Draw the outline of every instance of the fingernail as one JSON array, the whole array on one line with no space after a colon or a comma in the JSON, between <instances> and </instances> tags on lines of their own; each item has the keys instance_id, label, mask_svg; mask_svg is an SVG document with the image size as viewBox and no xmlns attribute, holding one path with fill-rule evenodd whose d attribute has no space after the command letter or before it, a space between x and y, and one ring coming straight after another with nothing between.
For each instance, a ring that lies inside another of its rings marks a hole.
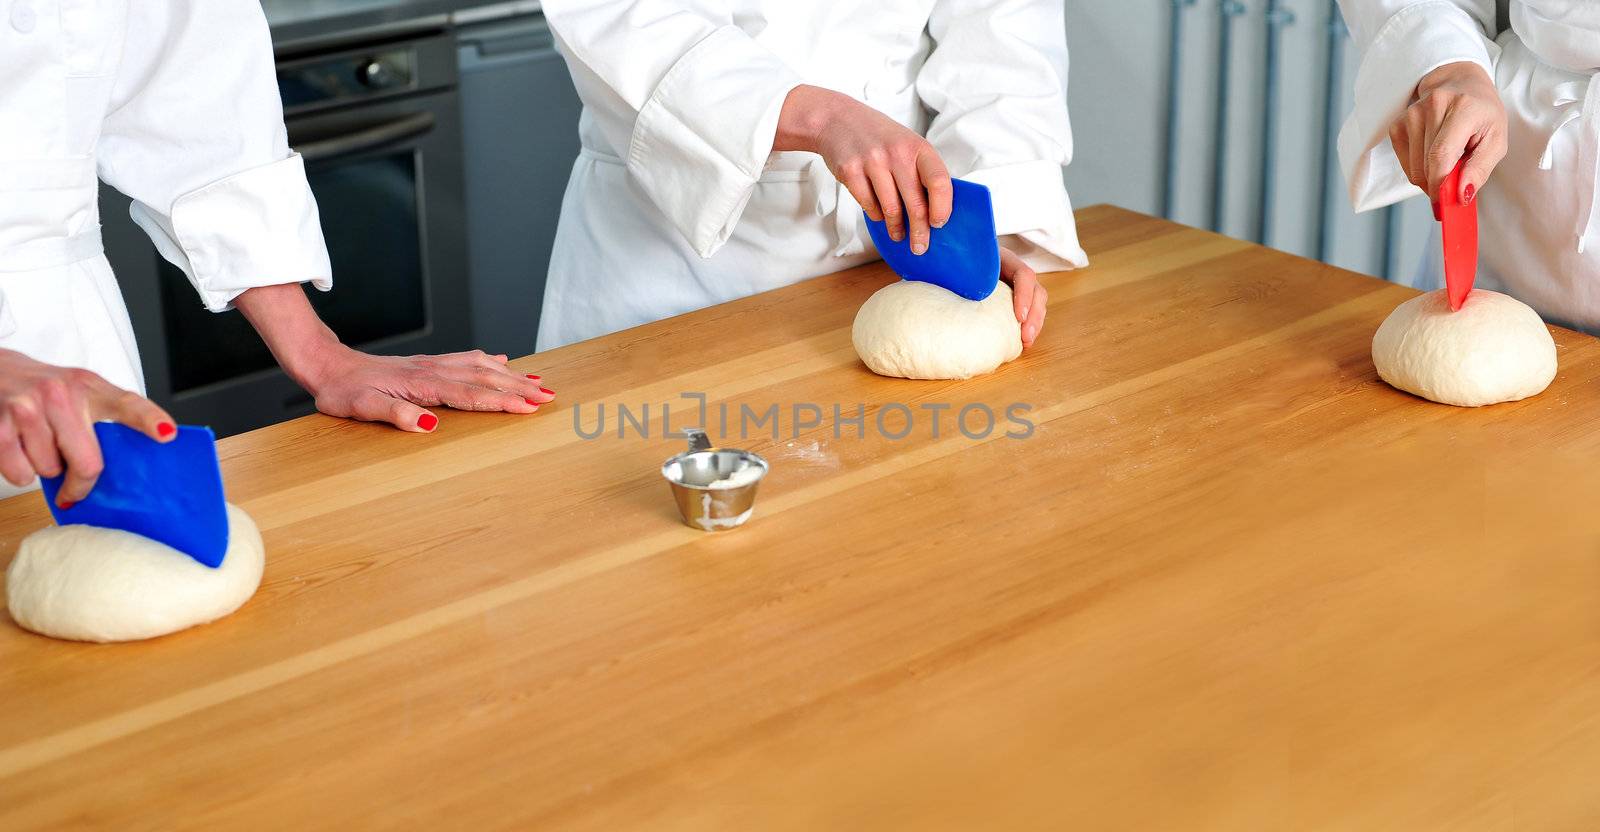
<instances>
[{"instance_id":1,"label":"fingernail","mask_svg":"<svg viewBox=\"0 0 1600 832\"><path fill-rule=\"evenodd\" d=\"M932 227L937 228L942 228L946 224L947 220L936 220L932 222Z\"/></svg>"},{"instance_id":2,"label":"fingernail","mask_svg":"<svg viewBox=\"0 0 1600 832\"><path fill-rule=\"evenodd\" d=\"M1024 306L1021 310L1019 314L1019 321L1026 321L1029 315L1030 307Z\"/></svg>"},{"instance_id":3,"label":"fingernail","mask_svg":"<svg viewBox=\"0 0 1600 832\"><path fill-rule=\"evenodd\" d=\"M176 426L169 422L160 422L157 427L158 435L162 438L170 437L176 433Z\"/></svg>"},{"instance_id":4,"label":"fingernail","mask_svg":"<svg viewBox=\"0 0 1600 832\"><path fill-rule=\"evenodd\" d=\"M428 413L424 413L417 421L417 427L426 432L430 432L434 430L438 423L438 418L434 414Z\"/></svg>"},{"instance_id":5,"label":"fingernail","mask_svg":"<svg viewBox=\"0 0 1600 832\"><path fill-rule=\"evenodd\" d=\"M1468 184L1465 190L1463 201L1464 204L1471 204L1475 197L1476 190L1474 185Z\"/></svg>"},{"instance_id":6,"label":"fingernail","mask_svg":"<svg viewBox=\"0 0 1600 832\"><path fill-rule=\"evenodd\" d=\"M1030 343L1036 338L1036 331L1034 326L1030 325L1024 328L1023 337L1024 335L1023 341Z\"/></svg>"},{"instance_id":7,"label":"fingernail","mask_svg":"<svg viewBox=\"0 0 1600 832\"><path fill-rule=\"evenodd\" d=\"M556 394L551 390L540 386L540 391L548 395L554 396Z\"/></svg>"},{"instance_id":8,"label":"fingernail","mask_svg":"<svg viewBox=\"0 0 1600 832\"><path fill-rule=\"evenodd\" d=\"M541 380L542 376L534 374L529 374L525 376L527 379L537 381Z\"/></svg>"},{"instance_id":9,"label":"fingernail","mask_svg":"<svg viewBox=\"0 0 1600 832\"><path fill-rule=\"evenodd\" d=\"M535 401L531 399L525 399L525 403L531 406L537 407L540 403Z\"/></svg>"},{"instance_id":10,"label":"fingernail","mask_svg":"<svg viewBox=\"0 0 1600 832\"><path fill-rule=\"evenodd\" d=\"M911 244L911 251L916 255L920 255L926 252L927 248L926 242L916 241Z\"/></svg>"},{"instance_id":11,"label":"fingernail","mask_svg":"<svg viewBox=\"0 0 1600 832\"><path fill-rule=\"evenodd\" d=\"M62 501L58 503L58 507L62 510L71 510L77 503L74 501Z\"/></svg>"},{"instance_id":12,"label":"fingernail","mask_svg":"<svg viewBox=\"0 0 1600 832\"><path fill-rule=\"evenodd\" d=\"M1440 202L1436 200L1431 203L1435 221L1442 221L1442 212Z\"/></svg>"}]
</instances>

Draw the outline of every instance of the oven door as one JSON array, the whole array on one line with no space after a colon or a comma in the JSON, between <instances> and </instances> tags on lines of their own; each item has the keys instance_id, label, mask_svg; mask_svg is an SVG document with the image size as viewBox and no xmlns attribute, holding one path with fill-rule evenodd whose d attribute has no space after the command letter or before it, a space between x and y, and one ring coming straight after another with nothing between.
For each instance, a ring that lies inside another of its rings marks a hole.
<instances>
[{"instance_id":1,"label":"oven door","mask_svg":"<svg viewBox=\"0 0 1600 832\"><path fill-rule=\"evenodd\" d=\"M367 351L394 354L455 351L469 348L470 304L468 295L459 114L455 91L447 91L289 118L290 144L305 157L333 267L334 291L325 293L307 290L313 306L345 343ZM151 395L183 422L207 424L225 436L312 412L312 398L286 377L248 323L236 311L214 314L204 310L182 273L159 257L149 243L124 229L107 230L107 246L133 316Z\"/></svg>"}]
</instances>

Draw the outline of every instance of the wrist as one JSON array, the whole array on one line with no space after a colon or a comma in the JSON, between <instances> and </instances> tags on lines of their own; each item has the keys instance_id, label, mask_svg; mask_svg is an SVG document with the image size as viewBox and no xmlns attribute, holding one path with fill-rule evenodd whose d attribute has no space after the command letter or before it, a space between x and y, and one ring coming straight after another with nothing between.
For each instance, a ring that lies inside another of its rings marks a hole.
<instances>
[{"instance_id":1,"label":"wrist","mask_svg":"<svg viewBox=\"0 0 1600 832\"><path fill-rule=\"evenodd\" d=\"M790 91L782 108L773 147L773 151L795 151L818 152L822 136L829 128L855 101L847 96L830 90L809 85L799 85Z\"/></svg>"},{"instance_id":2,"label":"wrist","mask_svg":"<svg viewBox=\"0 0 1600 832\"><path fill-rule=\"evenodd\" d=\"M1493 85L1493 81L1483 67L1472 61L1456 61L1439 66L1427 73L1419 80L1416 90L1417 97L1422 98L1432 91L1451 84L1478 83Z\"/></svg>"},{"instance_id":3,"label":"wrist","mask_svg":"<svg viewBox=\"0 0 1600 832\"><path fill-rule=\"evenodd\" d=\"M334 338L316 340L303 345L280 359L280 363L286 374L300 386L315 397L329 382L341 374L343 365L354 351Z\"/></svg>"},{"instance_id":4,"label":"wrist","mask_svg":"<svg viewBox=\"0 0 1600 832\"><path fill-rule=\"evenodd\" d=\"M234 304L258 332L279 364L294 381L314 395L338 369L338 365L352 352L340 342L336 334L320 320L297 283L251 288L234 299Z\"/></svg>"}]
</instances>

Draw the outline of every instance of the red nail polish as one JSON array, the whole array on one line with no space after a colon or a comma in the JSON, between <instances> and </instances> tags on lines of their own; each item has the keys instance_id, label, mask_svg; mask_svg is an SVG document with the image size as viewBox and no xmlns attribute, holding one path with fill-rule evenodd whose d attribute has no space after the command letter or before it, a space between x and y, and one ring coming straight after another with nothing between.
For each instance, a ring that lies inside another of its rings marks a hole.
<instances>
[{"instance_id":1,"label":"red nail polish","mask_svg":"<svg viewBox=\"0 0 1600 832\"><path fill-rule=\"evenodd\" d=\"M430 432L434 430L438 422L438 418L433 414L429 413L425 413L417 420L417 426L424 431Z\"/></svg>"},{"instance_id":2,"label":"red nail polish","mask_svg":"<svg viewBox=\"0 0 1600 832\"><path fill-rule=\"evenodd\" d=\"M58 503L59 508L62 510L69 510L73 508L77 503L74 501L68 501L66 502Z\"/></svg>"},{"instance_id":3,"label":"red nail polish","mask_svg":"<svg viewBox=\"0 0 1600 832\"><path fill-rule=\"evenodd\" d=\"M542 378L541 376L534 374L529 374L525 377L530 380L537 381L541 380Z\"/></svg>"},{"instance_id":4,"label":"red nail polish","mask_svg":"<svg viewBox=\"0 0 1600 832\"><path fill-rule=\"evenodd\" d=\"M526 404L537 407L540 403L535 401L531 399L525 399Z\"/></svg>"},{"instance_id":5,"label":"red nail polish","mask_svg":"<svg viewBox=\"0 0 1600 832\"><path fill-rule=\"evenodd\" d=\"M165 438L172 436L176 433L176 428L171 422L163 422L157 425L157 431L160 437Z\"/></svg>"},{"instance_id":6,"label":"red nail polish","mask_svg":"<svg viewBox=\"0 0 1600 832\"><path fill-rule=\"evenodd\" d=\"M546 388L540 387L540 391L546 394L551 396L555 395L553 391Z\"/></svg>"},{"instance_id":7,"label":"red nail polish","mask_svg":"<svg viewBox=\"0 0 1600 832\"><path fill-rule=\"evenodd\" d=\"M1476 190L1474 185L1468 184L1464 193L1463 204L1471 204L1475 197Z\"/></svg>"},{"instance_id":8,"label":"red nail polish","mask_svg":"<svg viewBox=\"0 0 1600 832\"><path fill-rule=\"evenodd\" d=\"M1435 221L1442 221L1442 212L1440 202L1436 200L1431 203L1433 214Z\"/></svg>"}]
</instances>

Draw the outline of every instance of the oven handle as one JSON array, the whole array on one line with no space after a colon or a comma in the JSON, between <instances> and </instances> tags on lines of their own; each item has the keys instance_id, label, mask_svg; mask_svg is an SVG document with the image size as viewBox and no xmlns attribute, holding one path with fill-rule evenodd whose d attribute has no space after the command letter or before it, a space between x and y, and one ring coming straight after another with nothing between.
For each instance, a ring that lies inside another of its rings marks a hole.
<instances>
[{"instance_id":1,"label":"oven handle","mask_svg":"<svg viewBox=\"0 0 1600 832\"><path fill-rule=\"evenodd\" d=\"M294 149L309 163L345 156L376 149L431 131L437 122L433 112L422 111L380 125L333 138L309 142Z\"/></svg>"}]
</instances>

